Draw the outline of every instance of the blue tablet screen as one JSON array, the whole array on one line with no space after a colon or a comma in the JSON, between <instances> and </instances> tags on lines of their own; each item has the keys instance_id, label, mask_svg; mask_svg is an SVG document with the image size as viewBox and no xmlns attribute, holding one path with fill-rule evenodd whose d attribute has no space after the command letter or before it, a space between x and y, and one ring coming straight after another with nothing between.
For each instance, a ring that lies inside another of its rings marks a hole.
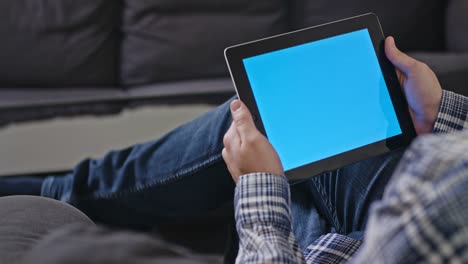
<instances>
[{"instance_id":1,"label":"blue tablet screen","mask_svg":"<svg viewBox=\"0 0 468 264\"><path fill-rule=\"evenodd\" d=\"M398 135L402 133L368 30L365 29L245 59L243 61L267 136L279 155L286 171L354 149Z\"/></svg>"}]
</instances>

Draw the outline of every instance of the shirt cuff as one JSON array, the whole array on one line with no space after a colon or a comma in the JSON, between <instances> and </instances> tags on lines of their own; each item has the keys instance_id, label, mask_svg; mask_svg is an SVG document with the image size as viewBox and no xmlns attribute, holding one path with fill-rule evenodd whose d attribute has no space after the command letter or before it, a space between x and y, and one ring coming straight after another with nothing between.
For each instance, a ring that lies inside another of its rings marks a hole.
<instances>
[{"instance_id":1,"label":"shirt cuff","mask_svg":"<svg viewBox=\"0 0 468 264\"><path fill-rule=\"evenodd\" d=\"M268 173L254 173L241 176L236 187L235 196L235 206L236 220L237 224L260 224L265 223L282 226L287 229L283 231L289 232L291 219L290 218L290 194L289 185L286 177L281 175L276 175Z\"/></svg>"},{"instance_id":2,"label":"shirt cuff","mask_svg":"<svg viewBox=\"0 0 468 264\"><path fill-rule=\"evenodd\" d=\"M350 238L346 236L332 233L321 236L319 239L318 239L311 245L306 248L304 252L305 257L308 261L308 263L341 263L351 259L354 253L358 250L361 245L360 241Z\"/></svg>"},{"instance_id":3,"label":"shirt cuff","mask_svg":"<svg viewBox=\"0 0 468 264\"><path fill-rule=\"evenodd\" d=\"M458 130L463 130L467 125L468 98L462 95L456 94L456 93L444 90L443 92L441 106L439 112L433 131L435 133L439 133L450 132Z\"/></svg>"}]
</instances>

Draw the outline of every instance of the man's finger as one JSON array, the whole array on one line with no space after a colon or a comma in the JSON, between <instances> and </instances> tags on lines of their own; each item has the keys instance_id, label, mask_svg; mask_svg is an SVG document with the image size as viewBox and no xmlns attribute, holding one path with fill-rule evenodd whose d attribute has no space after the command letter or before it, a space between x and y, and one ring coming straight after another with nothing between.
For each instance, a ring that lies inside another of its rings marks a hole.
<instances>
[{"instance_id":1,"label":"man's finger","mask_svg":"<svg viewBox=\"0 0 468 264\"><path fill-rule=\"evenodd\" d=\"M224 146L229 149L233 143L234 145L235 143L235 136L237 136L237 131L235 127L234 126L234 122L232 122L230 127L224 136L223 141Z\"/></svg>"},{"instance_id":2,"label":"man's finger","mask_svg":"<svg viewBox=\"0 0 468 264\"><path fill-rule=\"evenodd\" d=\"M226 164L229 164L230 162L230 156L227 149L225 148L223 148L222 153L223 160L224 160Z\"/></svg>"},{"instance_id":3,"label":"man's finger","mask_svg":"<svg viewBox=\"0 0 468 264\"><path fill-rule=\"evenodd\" d=\"M388 37L385 42L385 52L387 57L396 67L407 75L408 75L413 68L418 62L418 61L412 58L406 54L400 51L396 46L395 41L393 37Z\"/></svg>"},{"instance_id":4,"label":"man's finger","mask_svg":"<svg viewBox=\"0 0 468 264\"><path fill-rule=\"evenodd\" d=\"M237 177L239 174L238 170L237 170L235 162L233 159L233 157L231 151L230 151L225 148L222 151L222 156L228 169L228 170L233 178L233 179L237 184Z\"/></svg>"},{"instance_id":5,"label":"man's finger","mask_svg":"<svg viewBox=\"0 0 468 264\"><path fill-rule=\"evenodd\" d=\"M223 160L225 161L226 166L227 166L229 171L231 172L232 167L231 165L233 161L232 162L232 158L230 152L225 148L223 148L222 153Z\"/></svg>"},{"instance_id":6,"label":"man's finger","mask_svg":"<svg viewBox=\"0 0 468 264\"><path fill-rule=\"evenodd\" d=\"M253 134L258 132L258 131L255 125L251 114L247 107L239 100L236 100L231 103L231 112L233 117L233 121L241 140L244 141L245 139Z\"/></svg>"}]
</instances>

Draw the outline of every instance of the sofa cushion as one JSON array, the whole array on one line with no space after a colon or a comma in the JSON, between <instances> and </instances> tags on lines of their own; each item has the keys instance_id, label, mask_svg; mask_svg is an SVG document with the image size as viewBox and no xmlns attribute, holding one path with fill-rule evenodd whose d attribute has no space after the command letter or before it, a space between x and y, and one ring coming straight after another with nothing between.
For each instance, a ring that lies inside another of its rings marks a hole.
<instances>
[{"instance_id":1,"label":"sofa cushion","mask_svg":"<svg viewBox=\"0 0 468 264\"><path fill-rule=\"evenodd\" d=\"M72 85L105 85L116 83L118 68L117 59L119 54L118 23L121 10L115 0L1 0L0 5L0 35L2 39L0 43L0 87L10 86L61 87Z\"/></svg>"},{"instance_id":2,"label":"sofa cushion","mask_svg":"<svg viewBox=\"0 0 468 264\"><path fill-rule=\"evenodd\" d=\"M135 86L126 93L128 98L134 101L156 98L177 97L196 97L197 95L214 94L227 94L234 95L235 91L232 80L229 78L211 78L207 79L202 79L187 81L178 81L148 84L148 85Z\"/></svg>"},{"instance_id":3,"label":"sofa cushion","mask_svg":"<svg viewBox=\"0 0 468 264\"><path fill-rule=\"evenodd\" d=\"M81 115L105 115L119 113L127 104L127 96L125 92L115 88L91 86L77 87L49 88L43 87L39 90L37 87L23 88L11 88L5 87L0 89L0 128L11 123L45 119L57 117L71 117Z\"/></svg>"},{"instance_id":4,"label":"sofa cushion","mask_svg":"<svg viewBox=\"0 0 468 264\"><path fill-rule=\"evenodd\" d=\"M434 0L324 0L290 0L292 5L291 22L294 28L301 28L316 25L370 12L376 13L381 21L385 35L392 35L396 37L398 45L405 50L442 50L444 47L444 33L446 1Z\"/></svg>"},{"instance_id":5,"label":"sofa cushion","mask_svg":"<svg viewBox=\"0 0 468 264\"><path fill-rule=\"evenodd\" d=\"M210 104L220 104L236 93L231 78L210 78L196 80L155 83L133 87L128 90L121 90L116 88L91 86L83 87L70 87L61 89L43 87L39 89L34 87L22 88L5 87L0 90L0 128L11 123L46 119L56 117L71 117L79 115L103 115L119 113L123 108L151 104L193 104L197 103Z\"/></svg>"},{"instance_id":6,"label":"sofa cushion","mask_svg":"<svg viewBox=\"0 0 468 264\"><path fill-rule=\"evenodd\" d=\"M449 5L447 11L447 21L446 25L447 39L447 47L449 51L456 52L468 52L468 0L450 0Z\"/></svg>"},{"instance_id":7,"label":"sofa cushion","mask_svg":"<svg viewBox=\"0 0 468 264\"><path fill-rule=\"evenodd\" d=\"M121 77L122 83L126 85L146 84L157 81L161 81L204 78L209 77L227 76L228 72L224 60L223 49L231 45L283 32L287 29L286 8L286 1L280 0L225 0L221 2L216 0L126 0L124 14Z\"/></svg>"}]
</instances>

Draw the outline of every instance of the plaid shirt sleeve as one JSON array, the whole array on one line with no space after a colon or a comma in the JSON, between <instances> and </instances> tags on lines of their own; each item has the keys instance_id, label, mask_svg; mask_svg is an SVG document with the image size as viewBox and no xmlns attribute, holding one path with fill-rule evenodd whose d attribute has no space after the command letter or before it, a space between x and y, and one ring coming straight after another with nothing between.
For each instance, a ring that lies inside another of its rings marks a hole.
<instances>
[{"instance_id":1,"label":"plaid shirt sleeve","mask_svg":"<svg viewBox=\"0 0 468 264\"><path fill-rule=\"evenodd\" d=\"M290 207L290 194L288 181L285 176L279 176L266 173L254 173L240 177L235 194L235 209L236 225L240 240L239 251L236 263L304 263L304 257L295 239L292 229Z\"/></svg>"},{"instance_id":2,"label":"plaid shirt sleeve","mask_svg":"<svg viewBox=\"0 0 468 264\"><path fill-rule=\"evenodd\" d=\"M394 174L385 192L383 199L373 204L366 230L365 242L350 262L360 263L468 263L468 205L468 197L466 193L468 186L468 131L459 131L467 127L468 98L444 90L441 108L434 129L434 133L449 132L454 132L449 134L424 136L417 138L406 152Z\"/></svg>"},{"instance_id":3,"label":"plaid shirt sleeve","mask_svg":"<svg viewBox=\"0 0 468 264\"><path fill-rule=\"evenodd\" d=\"M373 204L367 225L364 243L358 252L353 257L352 262L361 264L376 263L468 263L468 198L467 194L468 186L468 131L448 134L423 136L417 139L403 157L385 192L383 199Z\"/></svg>"},{"instance_id":4,"label":"plaid shirt sleeve","mask_svg":"<svg viewBox=\"0 0 468 264\"><path fill-rule=\"evenodd\" d=\"M458 94L448 91L443 90L443 93L441 105L439 112L433 131L436 133L450 132L463 129L468 127L468 123L467 119L468 115L468 98Z\"/></svg>"}]
</instances>

